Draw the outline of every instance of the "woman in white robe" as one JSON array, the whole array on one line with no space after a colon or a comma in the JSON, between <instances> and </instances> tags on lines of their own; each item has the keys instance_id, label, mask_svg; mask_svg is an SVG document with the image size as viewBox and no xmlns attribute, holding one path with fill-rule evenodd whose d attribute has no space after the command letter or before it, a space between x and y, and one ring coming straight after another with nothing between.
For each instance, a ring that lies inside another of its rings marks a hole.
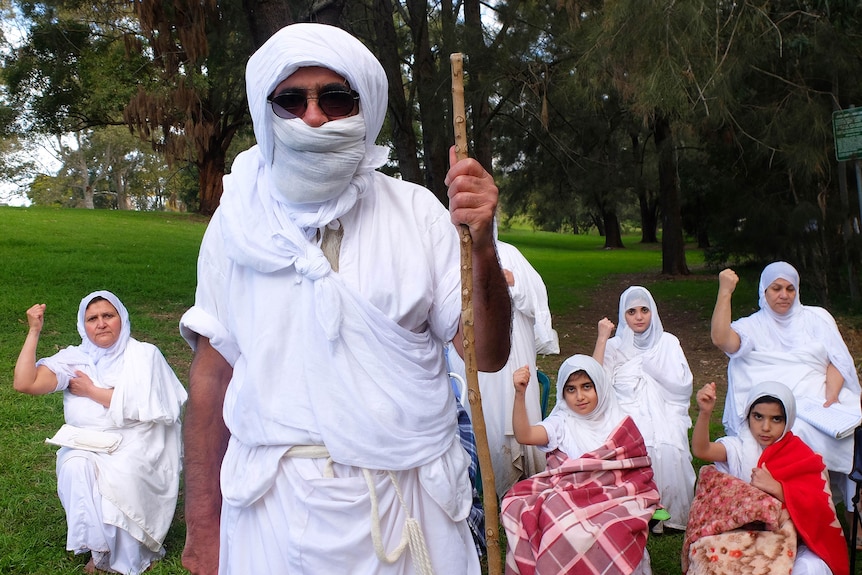
<instances>
[{"instance_id":1,"label":"woman in white robe","mask_svg":"<svg viewBox=\"0 0 862 575\"><path fill-rule=\"evenodd\" d=\"M632 417L643 435L652 463L656 483L661 494L661 504L671 516L663 525L675 529L685 529L694 492L695 474L691 461L688 437L688 430L691 426L689 410L693 376L678 339L664 330L653 298L645 287L631 286L621 294L616 335L609 339L614 324L605 317L600 323L594 358L602 363L622 410ZM663 528L660 523L656 531Z\"/></svg>"},{"instance_id":2,"label":"woman in white robe","mask_svg":"<svg viewBox=\"0 0 862 575\"><path fill-rule=\"evenodd\" d=\"M21 392L33 395L64 391L65 438L55 437L63 445L57 454L58 494L67 516L67 549L77 554L91 552L91 558L85 569L137 575L166 554L163 545L176 508L181 464L181 410L188 394L156 346L131 338L128 311L113 293L97 290L80 302L77 327L83 343L68 347L50 357L35 361L36 349L44 321L45 304L36 304L27 311L29 331L15 368L14 388Z\"/></svg>"},{"instance_id":3,"label":"woman in white robe","mask_svg":"<svg viewBox=\"0 0 862 575\"><path fill-rule=\"evenodd\" d=\"M862 417L860 409L860 385L854 362L832 316L824 308L802 305L799 294L799 273L787 262L774 262L765 267L759 281L759 311L731 323L731 298L738 281L737 275L729 268L719 274L719 291L712 319L711 334L713 343L728 355L728 386L722 423L728 435L737 435L745 418L744 403L748 393L755 384L764 380L780 380L792 390L798 405L805 397L827 407L838 403ZM791 430L822 457L844 497L844 501L849 501L854 491L853 483L844 477L851 469L853 454L853 438L836 439L818 430L799 416Z\"/></svg>"}]
</instances>

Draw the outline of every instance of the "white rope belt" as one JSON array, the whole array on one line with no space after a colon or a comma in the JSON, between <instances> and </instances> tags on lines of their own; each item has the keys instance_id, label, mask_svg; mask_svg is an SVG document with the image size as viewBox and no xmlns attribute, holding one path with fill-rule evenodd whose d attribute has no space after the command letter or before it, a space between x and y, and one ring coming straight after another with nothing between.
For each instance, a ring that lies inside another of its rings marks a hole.
<instances>
[{"instance_id":1,"label":"white rope belt","mask_svg":"<svg viewBox=\"0 0 862 575\"><path fill-rule=\"evenodd\" d=\"M392 564L402 556L405 550L409 547L414 567L418 575L433 575L430 557L425 539L419 522L411 516L408 509L395 474L391 471L386 472L394 487L400 503L405 514L405 527L399 544L391 553L387 554L382 541L379 511L379 503L373 477L370 470L361 468L364 477L369 490L371 505L371 533L376 555L381 562ZM291 447L285 455L289 457L308 459L327 459L324 471L324 477L333 478L333 461L326 447L322 445L302 445Z\"/></svg>"}]
</instances>

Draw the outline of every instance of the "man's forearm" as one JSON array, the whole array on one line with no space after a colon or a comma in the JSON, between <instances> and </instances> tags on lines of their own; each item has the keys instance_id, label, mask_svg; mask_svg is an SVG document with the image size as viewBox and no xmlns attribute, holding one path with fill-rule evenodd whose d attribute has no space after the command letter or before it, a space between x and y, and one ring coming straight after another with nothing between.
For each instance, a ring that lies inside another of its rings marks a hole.
<instances>
[{"instance_id":1,"label":"man's forearm","mask_svg":"<svg viewBox=\"0 0 862 575\"><path fill-rule=\"evenodd\" d=\"M511 301L506 280L500 265L494 245L489 244L473 250L473 304L477 362L478 370L489 372L497 371L503 367L508 359L511 345Z\"/></svg>"},{"instance_id":2,"label":"man's forearm","mask_svg":"<svg viewBox=\"0 0 862 575\"><path fill-rule=\"evenodd\" d=\"M225 394L232 372L230 366L209 344L208 340L200 338L190 374L189 396L184 421L185 516L187 526L186 543L183 556L183 565L193 573L215 574L218 568L219 530L222 499L220 489L220 469L229 439L229 432L224 422L222 413Z\"/></svg>"}]
</instances>

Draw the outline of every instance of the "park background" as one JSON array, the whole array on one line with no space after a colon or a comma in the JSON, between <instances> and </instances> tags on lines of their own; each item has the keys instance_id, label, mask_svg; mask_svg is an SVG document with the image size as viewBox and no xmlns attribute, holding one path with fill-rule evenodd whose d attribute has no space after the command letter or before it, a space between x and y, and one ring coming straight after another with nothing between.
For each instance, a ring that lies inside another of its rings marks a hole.
<instances>
[{"instance_id":1,"label":"park background","mask_svg":"<svg viewBox=\"0 0 862 575\"><path fill-rule=\"evenodd\" d=\"M59 398L16 397L7 381L24 336L24 310L39 299L49 306L41 354L75 342L74 311L81 296L96 288L114 289L130 309L135 336L158 344L184 381L191 355L176 333L176 321L193 299L195 255L207 218L219 204L222 176L238 152L254 144L243 83L246 58L276 30L290 22L315 21L343 27L361 39L381 61L389 82L389 110L379 142L392 150L385 172L426 186L446 203L444 178L452 135L449 54L464 52L470 154L486 166L500 185L500 236L518 246L546 279L563 355L591 350L597 321L604 315L616 319L618 294L632 282L647 285L654 292L664 324L681 339L698 384L725 379L726 360L708 341L708 321L715 295L715 273L729 264L743 276L733 304L735 317L755 310L757 273L770 260L785 259L801 270L801 300L833 311L856 359L862 356L857 332L862 320L862 186L857 155L862 148L862 117L852 110L862 101L862 3L850 0L748 0L741 2L634 0L479 1L305 0L137 0L130 2L63 0L0 0L0 202L30 204L29 210L0 207L0 362L8 362L0 387L0 573L73 573L84 563L65 556L62 513L54 491L53 451L42 444L63 418ZM676 573L681 536L662 536L649 542L657 573ZM168 557L153 572L178 573L183 524L179 515L170 535ZM547 357L539 365L553 377L560 358Z\"/></svg>"},{"instance_id":2,"label":"park background","mask_svg":"<svg viewBox=\"0 0 862 575\"><path fill-rule=\"evenodd\" d=\"M47 303L45 322L37 356L49 356L63 347L81 342L75 326L79 299L98 288L114 291L129 309L133 337L156 344L186 385L192 353L178 332L179 317L194 302L196 257L207 219L195 215L127 211L0 207L0 419L0 573L7 575L47 575L81 573L88 556L75 557L65 551L65 516L56 494L55 447L43 443L63 424L62 394L34 397L16 393L12 387L12 370L27 332L26 309L35 303ZM679 337L692 369L696 387L714 380L722 393L726 386L726 357L709 342L709 320L717 289L717 271L704 264L702 252L690 243L687 253L693 273L679 277L661 274L661 252L656 245L638 243L636 237L625 236L629 249L605 250L603 238L595 233L574 235L543 232L521 226L501 230L501 239L518 246L547 284L554 325L560 337L561 355L539 357L539 365L554 381L560 361L573 353L592 353L597 323L604 315L616 321L620 293L631 284L646 285L654 295L665 329ZM681 533L650 537L649 546L656 575L680 574ZM152 568L153 575L185 573L180 562L185 530L181 500L166 542L168 556ZM756 310L758 267L738 267L742 279L733 299L735 318ZM862 317L838 311L835 316L857 362L862 355ZM720 435L720 402L712 424L712 435ZM804 276L799 289L802 301L809 304Z\"/></svg>"},{"instance_id":3,"label":"park background","mask_svg":"<svg viewBox=\"0 0 862 575\"><path fill-rule=\"evenodd\" d=\"M862 150L862 27L862 4L849 0L748 0L741 2L639 0L461 1L325 0L133 0L0 0L0 183L7 200L46 206L183 211L211 215L219 204L224 174L238 152L253 144L243 71L249 55L285 23L311 21L340 26L357 36L378 57L389 81L387 119L378 141L392 151L383 171L426 186L446 203L445 176L452 133L450 53L464 53L469 153L493 173L500 186L504 218L527 218L538 230L578 233L596 229L611 249L624 246L623 235L638 233L640 242L660 245L663 274L687 275L686 237L702 249L708 263L789 260L809 280L808 294L823 306L843 299L860 306L862 171L856 158Z\"/></svg>"}]
</instances>

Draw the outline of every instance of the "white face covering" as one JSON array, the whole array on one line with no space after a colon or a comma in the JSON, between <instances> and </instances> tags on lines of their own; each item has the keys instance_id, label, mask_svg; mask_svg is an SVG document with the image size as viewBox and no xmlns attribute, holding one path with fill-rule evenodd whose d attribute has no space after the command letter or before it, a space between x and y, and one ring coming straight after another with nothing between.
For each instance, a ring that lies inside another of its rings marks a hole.
<instances>
[{"instance_id":1,"label":"white face covering","mask_svg":"<svg viewBox=\"0 0 862 575\"><path fill-rule=\"evenodd\" d=\"M274 151L271 169L273 183L278 192L290 203L299 204L322 203L337 197L346 190L366 152L365 143L365 123L361 114L328 122L318 127L310 127L301 118L281 119L271 112L274 141Z\"/></svg>"}]
</instances>

